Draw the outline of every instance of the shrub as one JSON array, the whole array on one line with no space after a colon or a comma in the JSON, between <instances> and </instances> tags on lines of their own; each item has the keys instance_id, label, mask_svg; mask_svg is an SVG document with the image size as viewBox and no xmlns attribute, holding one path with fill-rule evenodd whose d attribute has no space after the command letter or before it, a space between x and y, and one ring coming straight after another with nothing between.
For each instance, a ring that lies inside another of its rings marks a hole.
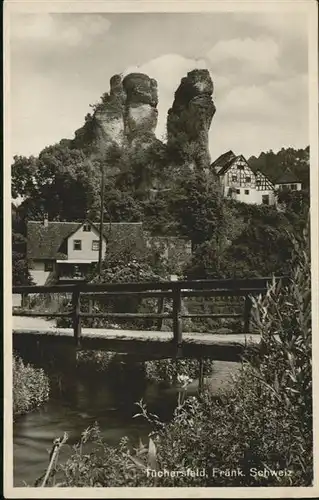
<instances>
[{"instance_id":1,"label":"shrub","mask_svg":"<svg viewBox=\"0 0 319 500\"><path fill-rule=\"evenodd\" d=\"M107 248L107 252L101 275L93 277L92 282L99 283L123 283L146 282L162 281L168 278L164 263L159 260L155 267L151 263L151 256L145 251L140 250L140 254L136 256L137 250L132 246L119 242L115 249L111 247ZM157 299L149 298L141 298L132 294L124 296L95 298L95 312L138 313L156 312L158 303ZM136 319L130 320L121 318L116 320L117 325L127 328L140 328L149 329L154 328L155 324L154 320L150 319ZM114 321L110 321L105 318L101 319L94 318L88 322L86 326L99 327L113 327ZM83 303L84 308L88 306L83 301Z\"/></svg>"},{"instance_id":2,"label":"shrub","mask_svg":"<svg viewBox=\"0 0 319 500\"><path fill-rule=\"evenodd\" d=\"M137 469L135 463L130 458L140 454L138 450L134 451L129 445L129 441L126 437L122 438L118 446L114 447L108 446L103 439L97 423L94 426L85 430L82 434L80 442L73 447L73 452L70 458L63 464L58 464L57 471L60 477L62 475L62 482L55 486L82 487L110 487L114 486L121 487L125 487L129 486L134 487L142 485L152 486L152 479L147 479L143 470ZM90 452L86 449L88 441L93 443Z\"/></svg>"},{"instance_id":3,"label":"shrub","mask_svg":"<svg viewBox=\"0 0 319 500\"><path fill-rule=\"evenodd\" d=\"M13 414L14 418L19 415L26 413L38 407L49 399L49 380L48 378L42 369L37 369L30 365L29 364L25 365L22 359L15 354L14 353L12 366L13 372Z\"/></svg>"},{"instance_id":4,"label":"shrub","mask_svg":"<svg viewBox=\"0 0 319 500\"><path fill-rule=\"evenodd\" d=\"M154 257L147 250L136 248L136 242L132 241L127 241L119 238L119 241L110 243L107 245L105 258L103 262L101 276L95 270L88 276L88 280L92 283L125 283L148 282L155 282L167 280L169 276L167 270L165 260L158 256L154 264ZM89 312L90 306L90 300L92 300L94 304L92 309L94 313L152 313L157 312L158 304L158 299L154 298L144 298L131 294L116 296L97 295L90 299L84 296L81 299L81 310L84 312ZM96 328L156 329L156 322L152 319L130 319L118 318L115 320L111 318L82 318L82 326ZM57 327L72 327L72 320L69 318L59 318L57 321Z\"/></svg>"}]
</instances>

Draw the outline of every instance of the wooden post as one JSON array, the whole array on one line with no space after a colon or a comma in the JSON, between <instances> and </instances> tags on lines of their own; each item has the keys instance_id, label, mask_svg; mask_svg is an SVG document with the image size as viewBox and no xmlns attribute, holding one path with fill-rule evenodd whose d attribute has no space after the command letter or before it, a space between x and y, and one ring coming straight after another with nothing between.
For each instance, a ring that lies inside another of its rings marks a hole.
<instances>
[{"instance_id":1,"label":"wooden post","mask_svg":"<svg viewBox=\"0 0 319 500\"><path fill-rule=\"evenodd\" d=\"M21 307L24 308L29 309L30 307L30 295L28 293L25 293L21 294Z\"/></svg>"},{"instance_id":2,"label":"wooden post","mask_svg":"<svg viewBox=\"0 0 319 500\"><path fill-rule=\"evenodd\" d=\"M77 288L75 288L72 295L73 315L73 324L75 343L77 347L79 344L80 339L81 335L81 319L79 313L80 315L80 290Z\"/></svg>"},{"instance_id":3,"label":"wooden post","mask_svg":"<svg viewBox=\"0 0 319 500\"><path fill-rule=\"evenodd\" d=\"M176 368L173 382L176 386L177 385L179 372L179 360L176 356L175 361L175 370Z\"/></svg>"},{"instance_id":4,"label":"wooden post","mask_svg":"<svg viewBox=\"0 0 319 500\"><path fill-rule=\"evenodd\" d=\"M27 299L28 295L24 293L22 294L21 295L21 304L22 308L26 308L27 306Z\"/></svg>"},{"instance_id":5,"label":"wooden post","mask_svg":"<svg viewBox=\"0 0 319 500\"><path fill-rule=\"evenodd\" d=\"M182 302L181 299L181 288L176 284L172 287L173 297L173 327L174 343L176 347L176 355L177 357L181 356L182 338L182 330L181 307Z\"/></svg>"},{"instance_id":6,"label":"wooden post","mask_svg":"<svg viewBox=\"0 0 319 500\"><path fill-rule=\"evenodd\" d=\"M201 358L197 361L199 361L199 377L198 392L201 393L203 389L204 385L204 362L203 358Z\"/></svg>"},{"instance_id":7,"label":"wooden post","mask_svg":"<svg viewBox=\"0 0 319 500\"><path fill-rule=\"evenodd\" d=\"M158 306L157 310L158 314L163 314L164 310L164 297L162 296L161 295L158 299ZM163 322L163 318L159 318L157 321L157 330L160 331L162 330Z\"/></svg>"},{"instance_id":8,"label":"wooden post","mask_svg":"<svg viewBox=\"0 0 319 500\"><path fill-rule=\"evenodd\" d=\"M93 308L93 299L91 298L89 298L88 307L88 311L91 315Z\"/></svg>"},{"instance_id":9,"label":"wooden post","mask_svg":"<svg viewBox=\"0 0 319 500\"><path fill-rule=\"evenodd\" d=\"M249 295L246 295L245 299L244 314L244 332L247 333L250 331L250 320L252 304L252 301Z\"/></svg>"}]
</instances>

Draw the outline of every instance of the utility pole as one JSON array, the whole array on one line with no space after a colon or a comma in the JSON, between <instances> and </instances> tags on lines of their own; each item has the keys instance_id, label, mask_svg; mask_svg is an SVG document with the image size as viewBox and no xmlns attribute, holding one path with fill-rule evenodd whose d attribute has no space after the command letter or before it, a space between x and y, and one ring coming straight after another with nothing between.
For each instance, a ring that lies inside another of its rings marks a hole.
<instances>
[{"instance_id":1,"label":"utility pole","mask_svg":"<svg viewBox=\"0 0 319 500\"><path fill-rule=\"evenodd\" d=\"M99 240L99 253L98 272L100 277L101 277L102 267L102 251L103 233L104 211L104 199L105 181L105 177L104 166L102 163L101 168L102 177L101 179L100 200L100 219Z\"/></svg>"}]
</instances>

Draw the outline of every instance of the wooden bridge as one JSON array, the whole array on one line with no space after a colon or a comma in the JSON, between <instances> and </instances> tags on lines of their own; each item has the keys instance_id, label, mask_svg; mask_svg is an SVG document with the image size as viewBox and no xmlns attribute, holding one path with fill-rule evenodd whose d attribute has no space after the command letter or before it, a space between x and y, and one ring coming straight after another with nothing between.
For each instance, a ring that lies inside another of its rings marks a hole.
<instances>
[{"instance_id":1,"label":"wooden bridge","mask_svg":"<svg viewBox=\"0 0 319 500\"><path fill-rule=\"evenodd\" d=\"M255 278L251 279L232 279L135 283L101 284L89 284L83 283L67 285L41 286L21 286L13 287L13 294L22 294L22 308L13 308L13 347L17 349L27 346L31 349L36 344L70 346L82 349L104 350L127 354L147 359L172 358L210 358L218 360L233 361L240 359L244 352L257 349L261 338L251 330L252 297L265 293L272 278ZM96 312L92 310L93 300L113 298L114 297L157 298L157 311L144 313ZM233 297L242 298L243 308L241 313L228 312L218 313L193 313L183 312L182 301L188 297L212 298L217 297ZM242 328L234 333L222 333L218 330L201 333L183 332L183 320L189 318L236 319L241 320ZM82 328L83 318L118 319L146 319L157 320L157 329L147 331L98 328ZM35 294L66 294L72 297L71 310L63 312L41 311L32 310L28 298ZM46 327L42 325L29 327L21 324L23 317L46 318L71 318L72 328L60 328L50 325ZM162 322L167 319L171 320L172 327L170 332L161 331ZM164 312L164 299L170 299L172 303L171 312ZM81 300L85 296L88 312L81 311ZM275 280L288 281L286 277L279 277Z\"/></svg>"}]
</instances>

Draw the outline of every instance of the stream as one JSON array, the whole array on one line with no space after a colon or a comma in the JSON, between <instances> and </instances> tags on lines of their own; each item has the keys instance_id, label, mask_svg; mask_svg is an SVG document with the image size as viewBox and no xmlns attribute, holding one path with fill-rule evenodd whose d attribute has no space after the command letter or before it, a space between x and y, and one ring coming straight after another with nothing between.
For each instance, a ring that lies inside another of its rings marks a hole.
<instances>
[{"instance_id":1,"label":"stream","mask_svg":"<svg viewBox=\"0 0 319 500\"><path fill-rule=\"evenodd\" d=\"M143 383L137 380L133 391L131 386L125 390L118 391L112 382L103 377L93 379L89 377L80 377L72 393L53 394L47 403L39 409L19 417L13 426L14 480L15 487L28 485L33 486L36 479L40 477L48 466L49 456L54 439L62 436L65 431L69 434L68 446L63 447L60 453L60 460L64 461L71 452L71 446L78 442L83 431L97 421L106 442L111 445L117 445L122 436L127 436L135 442L141 437L145 444L150 428L146 421L141 418L132 418L134 414L138 412L138 408L134 403L142 398L151 412L155 412L163 420L169 420L173 413L177 400L177 390L173 388L164 389L155 384ZM229 374L236 372L239 367L238 363L220 362L214 362L214 373L209 379L209 385L214 394L229 380ZM188 394L196 394L198 382L194 381L188 388Z\"/></svg>"}]
</instances>

